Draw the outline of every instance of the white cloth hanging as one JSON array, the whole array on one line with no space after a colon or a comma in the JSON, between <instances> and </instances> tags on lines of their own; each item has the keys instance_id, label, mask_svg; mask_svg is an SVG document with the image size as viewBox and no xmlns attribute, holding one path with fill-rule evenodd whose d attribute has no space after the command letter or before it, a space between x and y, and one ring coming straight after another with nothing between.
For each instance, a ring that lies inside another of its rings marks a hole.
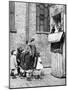
<instances>
[{"instance_id":1,"label":"white cloth hanging","mask_svg":"<svg viewBox=\"0 0 68 90\"><path fill-rule=\"evenodd\" d=\"M52 33L48 35L48 41L52 43L57 42L59 42L61 40L63 33L64 32L59 32L55 33Z\"/></svg>"}]
</instances>

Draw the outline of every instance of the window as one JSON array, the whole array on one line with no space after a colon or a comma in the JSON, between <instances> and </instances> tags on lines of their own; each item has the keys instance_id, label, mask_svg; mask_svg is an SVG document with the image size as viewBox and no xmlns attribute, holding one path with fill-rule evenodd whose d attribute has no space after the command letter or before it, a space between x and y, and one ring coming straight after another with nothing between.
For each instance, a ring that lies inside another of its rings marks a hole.
<instances>
[{"instance_id":1,"label":"window","mask_svg":"<svg viewBox=\"0 0 68 90\"><path fill-rule=\"evenodd\" d=\"M13 1L9 1L9 29L11 33L16 33L15 26L15 2Z\"/></svg>"},{"instance_id":2,"label":"window","mask_svg":"<svg viewBox=\"0 0 68 90\"><path fill-rule=\"evenodd\" d=\"M37 33L49 33L50 31L50 22L49 19L50 21L49 16L49 5L48 4L44 4L40 3L42 4L36 4L36 29Z\"/></svg>"}]
</instances>

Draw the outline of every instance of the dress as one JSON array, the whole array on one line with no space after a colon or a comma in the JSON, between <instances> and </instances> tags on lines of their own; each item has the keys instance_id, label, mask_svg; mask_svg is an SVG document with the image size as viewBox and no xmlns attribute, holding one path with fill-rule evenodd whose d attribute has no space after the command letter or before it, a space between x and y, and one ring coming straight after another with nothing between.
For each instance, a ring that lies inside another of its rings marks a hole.
<instances>
[{"instance_id":1,"label":"dress","mask_svg":"<svg viewBox=\"0 0 68 90\"><path fill-rule=\"evenodd\" d=\"M17 64L16 60L16 56L14 55L12 55L10 59L10 69L16 69Z\"/></svg>"},{"instance_id":2,"label":"dress","mask_svg":"<svg viewBox=\"0 0 68 90\"><path fill-rule=\"evenodd\" d=\"M38 59L36 69L43 69L43 66L41 62L41 58L39 56Z\"/></svg>"}]
</instances>

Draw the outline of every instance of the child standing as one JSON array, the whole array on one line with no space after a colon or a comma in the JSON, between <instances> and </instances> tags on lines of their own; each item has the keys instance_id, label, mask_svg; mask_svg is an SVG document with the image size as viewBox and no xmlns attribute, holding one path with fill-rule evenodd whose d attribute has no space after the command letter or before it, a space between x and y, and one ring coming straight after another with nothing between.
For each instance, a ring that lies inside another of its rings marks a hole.
<instances>
[{"instance_id":1,"label":"child standing","mask_svg":"<svg viewBox=\"0 0 68 90\"><path fill-rule=\"evenodd\" d=\"M17 51L16 50L12 50L11 52L10 63L10 73L13 78L16 78L17 70L17 63L16 59Z\"/></svg>"},{"instance_id":2,"label":"child standing","mask_svg":"<svg viewBox=\"0 0 68 90\"><path fill-rule=\"evenodd\" d=\"M42 61L41 60L40 55L38 58L36 69L39 70L43 69Z\"/></svg>"},{"instance_id":3,"label":"child standing","mask_svg":"<svg viewBox=\"0 0 68 90\"><path fill-rule=\"evenodd\" d=\"M36 70L34 71L34 75L35 79L41 79L42 77L42 72L43 74L42 70L43 72L43 67L42 62L40 56L39 56L37 61Z\"/></svg>"}]
</instances>

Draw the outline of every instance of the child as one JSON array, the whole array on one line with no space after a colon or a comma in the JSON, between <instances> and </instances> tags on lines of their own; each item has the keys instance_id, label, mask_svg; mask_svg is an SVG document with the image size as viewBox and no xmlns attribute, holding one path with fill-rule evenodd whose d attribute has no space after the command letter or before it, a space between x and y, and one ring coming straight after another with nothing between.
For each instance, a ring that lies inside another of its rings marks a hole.
<instances>
[{"instance_id":1,"label":"child","mask_svg":"<svg viewBox=\"0 0 68 90\"><path fill-rule=\"evenodd\" d=\"M35 79L41 79L41 76L43 68L42 62L40 56L38 58L36 69L34 72L34 75Z\"/></svg>"},{"instance_id":2,"label":"child","mask_svg":"<svg viewBox=\"0 0 68 90\"><path fill-rule=\"evenodd\" d=\"M39 70L43 69L42 61L41 60L40 55L38 58L36 69Z\"/></svg>"},{"instance_id":3,"label":"child","mask_svg":"<svg viewBox=\"0 0 68 90\"><path fill-rule=\"evenodd\" d=\"M17 69L17 65L16 56L17 52L14 50L11 51L11 52L10 65L10 73L14 80L15 77L16 79Z\"/></svg>"}]
</instances>

